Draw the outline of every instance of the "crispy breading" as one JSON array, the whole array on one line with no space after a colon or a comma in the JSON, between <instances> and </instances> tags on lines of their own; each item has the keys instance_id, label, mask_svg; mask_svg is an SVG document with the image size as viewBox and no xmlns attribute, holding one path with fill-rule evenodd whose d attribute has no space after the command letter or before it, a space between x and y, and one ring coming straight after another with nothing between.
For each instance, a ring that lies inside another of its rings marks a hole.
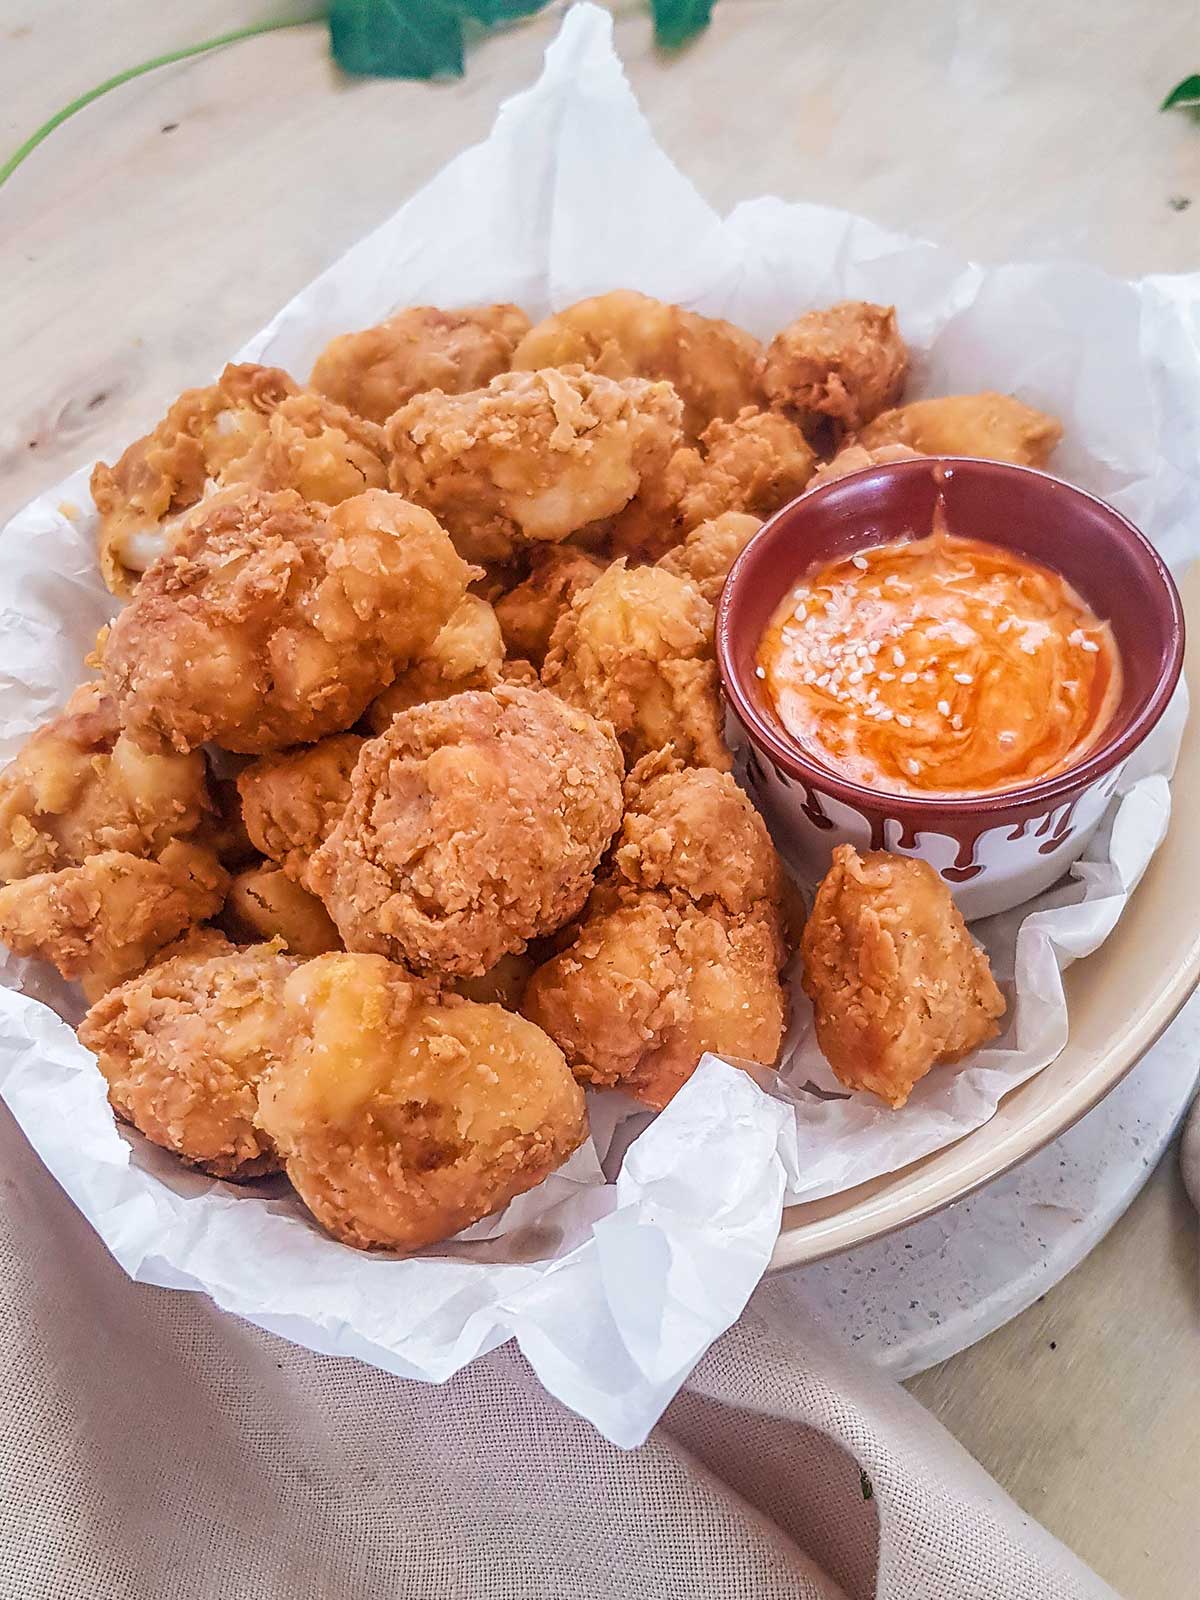
<instances>
[{"instance_id":1,"label":"crispy breading","mask_svg":"<svg viewBox=\"0 0 1200 1600\"><path fill-rule=\"evenodd\" d=\"M238 950L225 941L209 939L181 949L104 995L90 1010L78 1029L81 1043L96 1052L114 1110L153 1142L219 1178L246 1179L278 1170L280 1161L269 1138L255 1126L258 1082L287 1047L283 1005L284 983L297 964L269 943Z\"/></svg>"},{"instance_id":2,"label":"crispy breading","mask_svg":"<svg viewBox=\"0 0 1200 1600\"><path fill-rule=\"evenodd\" d=\"M90 1000L145 967L156 952L194 924L211 918L222 908L229 877L210 851L177 839L167 844L158 860L147 860L119 850L92 854L81 864L27 877L0 888L0 940L17 955L49 961L67 980L79 980Z\"/></svg>"},{"instance_id":3,"label":"crispy breading","mask_svg":"<svg viewBox=\"0 0 1200 1600\"><path fill-rule=\"evenodd\" d=\"M341 948L341 940L322 902L270 861L237 872L233 877L221 916L222 925L234 941L241 943L255 943L281 940L289 953L303 960Z\"/></svg>"},{"instance_id":4,"label":"crispy breading","mask_svg":"<svg viewBox=\"0 0 1200 1600\"><path fill-rule=\"evenodd\" d=\"M103 671L124 728L147 750L190 750L209 739L240 753L262 753L337 732L351 725L403 667L427 649L464 595L471 573L430 513L377 489L325 512L309 507L294 492L247 493L188 526L173 557L155 564L113 624L104 647Z\"/></svg>"},{"instance_id":5,"label":"crispy breading","mask_svg":"<svg viewBox=\"0 0 1200 1600\"><path fill-rule=\"evenodd\" d=\"M900 398L908 368L908 351L897 326L894 308L853 300L806 313L782 329L768 345L761 367L761 383L772 404L803 416L829 419L840 433L855 432Z\"/></svg>"},{"instance_id":6,"label":"crispy breading","mask_svg":"<svg viewBox=\"0 0 1200 1600\"><path fill-rule=\"evenodd\" d=\"M114 702L98 683L85 683L74 691L63 710L34 732L11 763L0 774L0 883L80 864L89 856L102 851L120 851L146 858L155 856L174 838L188 837L216 818L203 754L147 754L120 730Z\"/></svg>"},{"instance_id":7,"label":"crispy breading","mask_svg":"<svg viewBox=\"0 0 1200 1600\"><path fill-rule=\"evenodd\" d=\"M367 708L366 719L373 732L381 732L398 712L431 700L442 699L469 689L489 688L499 681L506 650L496 612L488 602L475 594L467 594L438 634L429 649L400 674L390 687Z\"/></svg>"},{"instance_id":8,"label":"crispy breading","mask_svg":"<svg viewBox=\"0 0 1200 1600\"><path fill-rule=\"evenodd\" d=\"M227 366L217 384L184 392L150 433L131 444L113 468L100 461L92 472L91 491L100 516L99 543L101 572L109 588L119 595L130 594L144 571L176 542L184 521L214 492L231 488L296 489L304 499L331 505L365 490L386 487L382 430L321 396L301 392L292 379L279 369L244 364Z\"/></svg>"},{"instance_id":9,"label":"crispy breading","mask_svg":"<svg viewBox=\"0 0 1200 1600\"><path fill-rule=\"evenodd\" d=\"M919 458L919 452L902 444L883 444L870 449L860 443L852 442L842 446L832 458L818 466L807 487L811 490L859 471L903 460Z\"/></svg>"},{"instance_id":10,"label":"crispy breading","mask_svg":"<svg viewBox=\"0 0 1200 1600\"><path fill-rule=\"evenodd\" d=\"M484 388L453 396L434 391L414 397L391 418L386 428L392 487L433 512L445 524L461 553L473 561L505 561L522 545L537 541L558 542L590 523L615 515L634 497L643 481L659 476L680 441L680 403L671 385L630 378L620 382L576 367L502 374Z\"/></svg>"},{"instance_id":11,"label":"crispy breading","mask_svg":"<svg viewBox=\"0 0 1200 1600\"><path fill-rule=\"evenodd\" d=\"M942 879L928 863L875 850L861 858L851 845L836 848L832 866L817 891L801 943L804 962L803 985L813 1004L817 1040L835 1074L848 1088L869 1090L894 1108L904 1106L914 1086L935 1066L956 1061L997 1034L1006 1003L994 980L985 952L974 943Z\"/></svg>"},{"instance_id":12,"label":"crispy breading","mask_svg":"<svg viewBox=\"0 0 1200 1600\"><path fill-rule=\"evenodd\" d=\"M377 325L333 338L317 359L311 378L312 387L361 416L381 424L416 394L434 389L454 394L486 386L492 378L509 369L515 346L531 326L525 313L513 304L495 304L454 310L423 306L404 309Z\"/></svg>"},{"instance_id":13,"label":"crispy breading","mask_svg":"<svg viewBox=\"0 0 1200 1600\"><path fill-rule=\"evenodd\" d=\"M745 408L731 421L716 420L707 427L696 445L677 450L661 478L651 480L612 525L613 551L648 560L662 555L698 526L729 512L745 512L763 519L801 494L811 478L817 457L799 425L780 413Z\"/></svg>"},{"instance_id":14,"label":"crispy breading","mask_svg":"<svg viewBox=\"0 0 1200 1600\"><path fill-rule=\"evenodd\" d=\"M722 718L713 653L713 609L696 587L671 573L655 567L628 568L623 560L614 563L589 587L577 595L556 624L542 674L545 685L612 724L629 762L670 744L683 761L728 769L731 760L722 740Z\"/></svg>"},{"instance_id":15,"label":"crispy breading","mask_svg":"<svg viewBox=\"0 0 1200 1600\"><path fill-rule=\"evenodd\" d=\"M617 290L575 303L536 325L519 344L512 360L514 369L556 367L578 363L614 379L634 377L670 381L683 401L685 430L696 436L715 418L733 418L741 408L760 399L756 370L762 347L749 333L724 320L706 317L631 290Z\"/></svg>"},{"instance_id":16,"label":"crispy breading","mask_svg":"<svg viewBox=\"0 0 1200 1600\"><path fill-rule=\"evenodd\" d=\"M572 544L537 546L530 551L528 570L524 578L495 602L495 612L509 656L527 659L540 666L545 656L555 624L574 596L597 579L605 569L605 564Z\"/></svg>"},{"instance_id":17,"label":"crispy breading","mask_svg":"<svg viewBox=\"0 0 1200 1600\"><path fill-rule=\"evenodd\" d=\"M294 1188L324 1228L353 1247L411 1251L447 1238L542 1181L585 1139L587 1128L584 1100L558 1049L537 1027L495 1005L480 1005L453 995L437 996L403 969L376 955L324 955L293 973L285 987L285 1057L267 1073L260 1092L259 1125L280 1150Z\"/></svg>"},{"instance_id":18,"label":"crispy breading","mask_svg":"<svg viewBox=\"0 0 1200 1600\"><path fill-rule=\"evenodd\" d=\"M296 884L304 884L310 858L338 822L349 800L351 777L365 738L346 732L304 746L260 758L244 767L237 780L247 832L256 849L281 867Z\"/></svg>"},{"instance_id":19,"label":"crispy breading","mask_svg":"<svg viewBox=\"0 0 1200 1600\"><path fill-rule=\"evenodd\" d=\"M746 513L730 511L702 523L690 532L684 541L668 550L656 563L660 568L692 583L715 608L730 568L737 557L762 525L760 518Z\"/></svg>"},{"instance_id":20,"label":"crispy breading","mask_svg":"<svg viewBox=\"0 0 1200 1600\"><path fill-rule=\"evenodd\" d=\"M920 400L883 413L860 432L856 442L872 452L885 445L903 445L922 455L965 455L1037 467L1044 466L1063 434L1059 420L1008 395L986 391L978 393Z\"/></svg>"},{"instance_id":21,"label":"crispy breading","mask_svg":"<svg viewBox=\"0 0 1200 1600\"><path fill-rule=\"evenodd\" d=\"M482 975L506 953L522 950L528 940L560 927L580 910L591 888L595 869L621 820L621 755L609 729L547 691L500 685L493 692L471 691L405 711L363 749L355 769L348 808L308 866L307 886L322 896L348 948L398 958L420 974Z\"/></svg>"},{"instance_id":22,"label":"crispy breading","mask_svg":"<svg viewBox=\"0 0 1200 1600\"><path fill-rule=\"evenodd\" d=\"M598 890L572 944L537 970L525 991L521 1010L560 1046L577 1078L588 1084L620 1088L653 1107L662 1108L690 1076L705 1052L771 1064L777 1058L786 1025L786 1000L778 975L782 954L777 930L765 914L731 918L715 900L706 910L680 895L611 886Z\"/></svg>"}]
</instances>

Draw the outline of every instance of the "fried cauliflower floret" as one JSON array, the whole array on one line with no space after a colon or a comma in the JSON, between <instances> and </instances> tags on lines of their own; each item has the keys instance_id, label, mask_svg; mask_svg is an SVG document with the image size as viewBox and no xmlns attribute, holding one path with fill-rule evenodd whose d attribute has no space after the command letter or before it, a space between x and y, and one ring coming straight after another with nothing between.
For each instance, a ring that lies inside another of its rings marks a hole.
<instances>
[{"instance_id":1,"label":"fried cauliflower floret","mask_svg":"<svg viewBox=\"0 0 1200 1600\"><path fill-rule=\"evenodd\" d=\"M90 1000L145 967L156 952L194 924L209 919L221 909L229 878L210 851L176 839L167 845L158 860L147 860L122 851L105 851L89 856L82 864L21 879L0 889L0 941L19 956L49 961L67 980L79 980Z\"/></svg>"},{"instance_id":2,"label":"fried cauliflower floret","mask_svg":"<svg viewBox=\"0 0 1200 1600\"><path fill-rule=\"evenodd\" d=\"M112 626L102 653L104 676L124 729L146 750L188 752L209 739L236 752L260 754L347 728L407 664L426 650L464 595L471 573L430 513L377 489L323 512L308 506L293 492L247 493L188 526L174 555L155 564Z\"/></svg>"},{"instance_id":3,"label":"fried cauliflower floret","mask_svg":"<svg viewBox=\"0 0 1200 1600\"><path fill-rule=\"evenodd\" d=\"M288 1177L322 1228L353 1247L412 1251L449 1237L544 1180L582 1143L588 1131L583 1097L556 1046L533 1024L494 1005L479 1005L456 996L436 997L399 967L375 955L326 955L297 969L285 983L285 1057L267 1073L260 1092L259 1125L284 1157Z\"/></svg>"},{"instance_id":4,"label":"fried cauliflower floret","mask_svg":"<svg viewBox=\"0 0 1200 1600\"><path fill-rule=\"evenodd\" d=\"M293 488L305 499L331 505L370 488L386 487L382 430L320 396L301 393L291 377L277 369L244 364L227 366L217 384L184 392L152 432L131 444L113 468L99 462L92 473L91 490L100 517L99 548L102 576L113 593L128 595L152 561L174 546L184 520L214 492L236 486L266 490Z\"/></svg>"},{"instance_id":5,"label":"fried cauliflower floret","mask_svg":"<svg viewBox=\"0 0 1200 1600\"><path fill-rule=\"evenodd\" d=\"M875 850L861 858L851 845L836 848L831 868L819 887L800 945L804 961L803 987L813 1003L817 1041L836 1075L848 1088L869 1090L895 1109L905 1104L914 1086L936 1065L954 1062L996 1035L1005 1006L983 950L973 942L944 882L928 863Z\"/></svg>"},{"instance_id":6,"label":"fried cauliflower floret","mask_svg":"<svg viewBox=\"0 0 1200 1600\"><path fill-rule=\"evenodd\" d=\"M525 991L521 1010L558 1044L577 1078L595 1086L618 1087L654 1108L664 1107L692 1073L705 1052L767 1064L776 1061L785 1029L786 1001L778 975L783 956L777 931L766 916L731 917L715 903L707 909L663 892L608 889L599 891L572 944L537 970Z\"/></svg>"},{"instance_id":7,"label":"fried cauliflower floret","mask_svg":"<svg viewBox=\"0 0 1200 1600\"><path fill-rule=\"evenodd\" d=\"M747 408L731 421L714 421L702 434L698 444L677 450L661 479L650 482L613 524L612 545L616 552L653 560L677 544L689 531L728 512L743 512L762 518L770 515L803 492L813 473L816 457L802 430L784 415Z\"/></svg>"},{"instance_id":8,"label":"fried cauliflower floret","mask_svg":"<svg viewBox=\"0 0 1200 1600\"><path fill-rule=\"evenodd\" d=\"M416 394L435 389L450 394L481 388L510 367L514 349L531 324L523 312L513 304L496 304L452 311L426 306L405 308L376 326L334 338L318 357L311 376L312 387L360 416L381 424Z\"/></svg>"},{"instance_id":9,"label":"fried cauliflower floret","mask_svg":"<svg viewBox=\"0 0 1200 1600\"><path fill-rule=\"evenodd\" d=\"M740 512L727 512L696 527L683 542L668 550L656 563L659 568L693 584L710 604L716 606L732 563L763 524L758 517Z\"/></svg>"},{"instance_id":10,"label":"fried cauliflower floret","mask_svg":"<svg viewBox=\"0 0 1200 1600\"><path fill-rule=\"evenodd\" d=\"M283 1021L283 986L297 964L268 943L237 950L226 941L206 940L161 961L107 993L90 1010L79 1027L80 1042L96 1053L114 1111L156 1144L218 1178L247 1179L279 1170L280 1163L270 1139L255 1124L258 1084L265 1072L279 1061L286 1042Z\"/></svg>"},{"instance_id":11,"label":"fried cauliflower floret","mask_svg":"<svg viewBox=\"0 0 1200 1600\"><path fill-rule=\"evenodd\" d=\"M382 732L397 713L418 704L444 698L469 689L489 688L499 681L505 648L496 612L487 601L473 594L467 594L438 634L427 652L405 670L367 710L366 718L374 733Z\"/></svg>"},{"instance_id":12,"label":"fried cauliflower floret","mask_svg":"<svg viewBox=\"0 0 1200 1600\"><path fill-rule=\"evenodd\" d=\"M1062 426L1058 419L1028 406L1014 397L992 392L920 400L883 413L861 431L856 442L872 452L885 445L904 445L918 454L972 456L1037 467L1043 466L1062 437Z\"/></svg>"},{"instance_id":13,"label":"fried cauliflower floret","mask_svg":"<svg viewBox=\"0 0 1200 1600\"><path fill-rule=\"evenodd\" d=\"M142 857L156 856L174 838L189 836L215 815L207 783L203 753L148 755L120 730L115 705L99 684L87 683L76 689L61 712L36 731L0 776L0 883L80 864L89 856L104 851L119 851Z\"/></svg>"},{"instance_id":14,"label":"fried cauliflower floret","mask_svg":"<svg viewBox=\"0 0 1200 1600\"><path fill-rule=\"evenodd\" d=\"M595 581L604 570L604 563L573 545L536 546L530 553L528 573L522 580L496 601L495 612L508 655L529 660L540 666L545 656L555 624L574 596Z\"/></svg>"},{"instance_id":15,"label":"fried cauliflower floret","mask_svg":"<svg viewBox=\"0 0 1200 1600\"><path fill-rule=\"evenodd\" d=\"M272 862L263 862L258 865L244 869L233 877L221 916L222 925L234 941L248 943L282 941L289 953L303 960L341 948L341 940L322 902L303 888Z\"/></svg>"},{"instance_id":16,"label":"fried cauliflower floret","mask_svg":"<svg viewBox=\"0 0 1200 1600\"><path fill-rule=\"evenodd\" d=\"M310 859L341 817L349 800L352 773L365 740L357 734L337 734L310 745L263 757L247 765L237 778L246 830L255 848L275 863L297 884L304 884Z\"/></svg>"},{"instance_id":17,"label":"fried cauliflower floret","mask_svg":"<svg viewBox=\"0 0 1200 1600\"><path fill-rule=\"evenodd\" d=\"M579 368L502 374L485 388L454 396L435 391L417 396L393 416L387 426L392 488L432 511L447 527L461 553L472 560L503 561L528 542L559 542L587 524L615 515L633 498L642 482L660 474L680 441L679 400L670 385L631 378L620 382Z\"/></svg>"},{"instance_id":18,"label":"fried cauliflower floret","mask_svg":"<svg viewBox=\"0 0 1200 1600\"><path fill-rule=\"evenodd\" d=\"M772 404L806 416L829 419L841 434L859 430L900 397L908 367L908 350L898 330L894 308L850 300L804 314L779 332L768 346L762 363L761 382Z\"/></svg>"},{"instance_id":19,"label":"fried cauliflower floret","mask_svg":"<svg viewBox=\"0 0 1200 1600\"><path fill-rule=\"evenodd\" d=\"M708 318L630 290L618 290L580 301L536 325L518 345L512 363L514 369L532 369L579 364L613 379L638 378L665 380L673 385L684 404L684 427L690 436L697 436L715 418L733 418L741 407L758 401L757 366L762 347L749 333L724 320Z\"/></svg>"},{"instance_id":20,"label":"fried cauliflower floret","mask_svg":"<svg viewBox=\"0 0 1200 1600\"><path fill-rule=\"evenodd\" d=\"M732 916L740 917L757 908L766 916L777 916L783 878L780 862L762 817L729 772L686 766L665 750L639 760L625 781L625 817L612 859L616 874L638 888L670 890L702 905L714 901Z\"/></svg>"},{"instance_id":21,"label":"fried cauliflower floret","mask_svg":"<svg viewBox=\"0 0 1200 1600\"><path fill-rule=\"evenodd\" d=\"M844 445L830 460L819 465L808 485L810 490L860 471L908 459L919 459L919 452L901 444L886 444L870 449L858 443Z\"/></svg>"},{"instance_id":22,"label":"fried cauliflower floret","mask_svg":"<svg viewBox=\"0 0 1200 1600\"><path fill-rule=\"evenodd\" d=\"M713 650L713 609L696 588L671 573L652 567L629 568L620 560L573 600L556 625L542 674L546 686L612 724L629 762L669 745L688 763L727 769L731 762L722 740L722 720Z\"/></svg>"},{"instance_id":23,"label":"fried cauliflower floret","mask_svg":"<svg viewBox=\"0 0 1200 1600\"><path fill-rule=\"evenodd\" d=\"M361 751L347 809L309 865L307 885L322 897L348 948L402 960L420 974L472 975L485 973L506 953L522 950L528 940L562 926L581 909L591 888L594 871L621 820L621 757L610 731L548 692L501 685L491 692L472 691L402 713Z\"/></svg>"}]
</instances>

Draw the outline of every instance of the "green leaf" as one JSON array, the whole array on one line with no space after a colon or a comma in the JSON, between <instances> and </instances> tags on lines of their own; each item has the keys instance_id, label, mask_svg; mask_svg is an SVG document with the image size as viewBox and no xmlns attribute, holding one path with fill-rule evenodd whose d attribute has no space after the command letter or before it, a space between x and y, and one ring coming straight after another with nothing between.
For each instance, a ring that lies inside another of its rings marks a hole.
<instances>
[{"instance_id":1,"label":"green leaf","mask_svg":"<svg viewBox=\"0 0 1200 1600\"><path fill-rule=\"evenodd\" d=\"M461 76L464 69L461 13L458 6L445 0L332 0L329 17L332 52L339 65L350 74L427 79L443 74Z\"/></svg>"},{"instance_id":2,"label":"green leaf","mask_svg":"<svg viewBox=\"0 0 1200 1600\"><path fill-rule=\"evenodd\" d=\"M709 25L715 0L651 0L656 42L659 46L670 49L679 48Z\"/></svg>"},{"instance_id":3,"label":"green leaf","mask_svg":"<svg viewBox=\"0 0 1200 1600\"><path fill-rule=\"evenodd\" d=\"M1170 92L1161 105L1160 110L1166 110L1179 107L1191 107L1200 106L1200 74L1193 74L1183 80Z\"/></svg>"}]
</instances>

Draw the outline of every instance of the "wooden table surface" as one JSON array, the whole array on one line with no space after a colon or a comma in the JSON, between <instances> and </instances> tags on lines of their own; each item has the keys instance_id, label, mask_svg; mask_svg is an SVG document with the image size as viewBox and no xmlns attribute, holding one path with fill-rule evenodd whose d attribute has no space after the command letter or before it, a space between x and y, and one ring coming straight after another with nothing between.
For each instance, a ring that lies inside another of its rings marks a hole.
<instances>
[{"instance_id":1,"label":"wooden table surface","mask_svg":"<svg viewBox=\"0 0 1200 1600\"><path fill-rule=\"evenodd\" d=\"M531 81L558 20L558 8L478 47L462 83L430 85L343 79L331 65L321 24L269 35L155 73L112 93L58 130L0 191L0 520L71 467L121 448L184 386L203 379L285 299L490 125L501 99ZM987 260L1070 254L1126 274L1200 267L1200 127L1155 109L1167 89L1200 64L1193 0L1164 0L1144 10L1117 0L906 0L721 0L711 31L678 61L655 55L646 14L633 2L616 5L618 47L659 140L720 210L759 192L840 205ZM1196 1592L1200 1558L1200 1242L1171 1157L1108 1240L1046 1300L971 1351L912 1382L912 1388L1026 1508L1131 1600L1174 1600ZM7 0L0 23L0 151L13 147L54 110L101 79L139 61L288 8L250 0L191 0L186 8L142 0Z\"/></svg>"}]
</instances>

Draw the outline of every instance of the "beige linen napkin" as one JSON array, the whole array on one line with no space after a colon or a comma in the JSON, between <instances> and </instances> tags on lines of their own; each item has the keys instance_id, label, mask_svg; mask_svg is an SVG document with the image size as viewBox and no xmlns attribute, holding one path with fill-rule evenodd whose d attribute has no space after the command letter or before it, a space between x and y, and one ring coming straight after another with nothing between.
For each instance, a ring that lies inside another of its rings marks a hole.
<instances>
[{"instance_id":1,"label":"beige linen napkin","mask_svg":"<svg viewBox=\"0 0 1200 1600\"><path fill-rule=\"evenodd\" d=\"M659 1597L743 1600L1098 1600L1113 1593L1018 1508L912 1398L832 1346L805 1323L785 1281L764 1285L738 1325L708 1353L645 1447L624 1454L546 1396L518 1355L505 1348L438 1388L406 1382L350 1360L319 1357L222 1314L204 1297L130 1283L30 1151L7 1111L0 1107L0 1395L6 1426L0 1439L0 1597L4 1600L567 1600L655 1600Z\"/></svg>"}]
</instances>

